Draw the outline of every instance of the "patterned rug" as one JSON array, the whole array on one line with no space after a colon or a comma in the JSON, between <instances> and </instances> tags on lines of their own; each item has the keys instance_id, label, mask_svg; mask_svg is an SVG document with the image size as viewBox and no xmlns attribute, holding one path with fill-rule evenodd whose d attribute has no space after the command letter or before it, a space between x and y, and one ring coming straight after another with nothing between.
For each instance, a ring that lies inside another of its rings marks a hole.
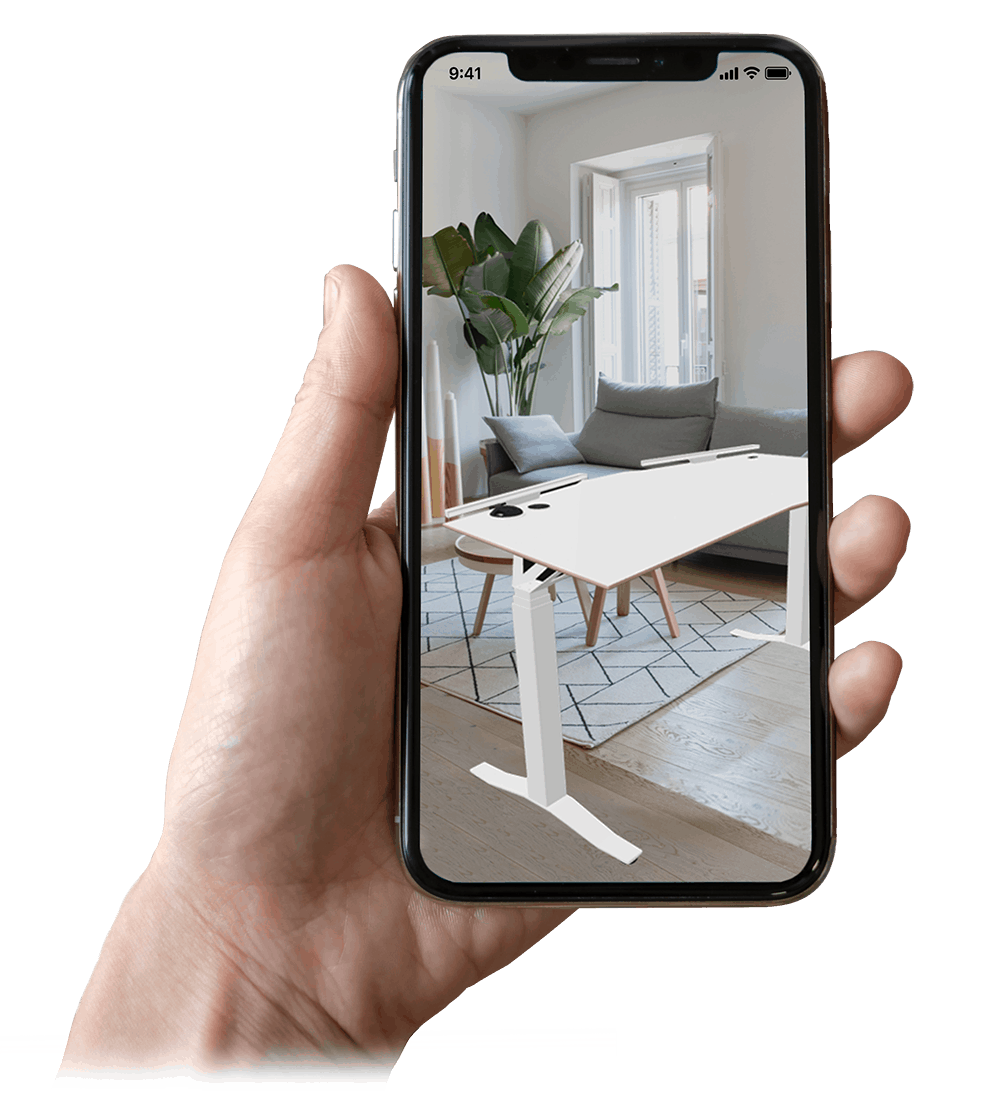
<instances>
[{"instance_id":1,"label":"patterned rug","mask_svg":"<svg viewBox=\"0 0 992 1108\"><path fill-rule=\"evenodd\" d=\"M555 614L563 737L586 748L594 747L687 692L708 677L765 645L729 634L735 628L760 633L779 633L785 629L784 604L673 582L667 585L680 628L679 639L671 639L658 596L644 577L631 583L630 614L617 618L615 589L609 593L596 647L585 647L586 624L571 580L558 581ZM512 587L510 575L496 576L482 632L478 639L470 636L485 577L453 560L422 566L421 605L422 642L421 681L519 720L520 712L512 623Z\"/></svg>"}]
</instances>

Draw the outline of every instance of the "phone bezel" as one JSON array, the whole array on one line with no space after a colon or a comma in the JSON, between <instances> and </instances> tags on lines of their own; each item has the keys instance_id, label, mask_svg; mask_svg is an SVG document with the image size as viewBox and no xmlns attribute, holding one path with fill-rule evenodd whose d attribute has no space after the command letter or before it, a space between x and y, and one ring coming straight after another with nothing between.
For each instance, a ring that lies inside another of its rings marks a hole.
<instances>
[{"instance_id":1,"label":"phone bezel","mask_svg":"<svg viewBox=\"0 0 992 1108\"><path fill-rule=\"evenodd\" d=\"M833 657L832 591L827 554L827 525L832 513L830 469L830 311L828 177L825 86L813 57L795 42L773 35L619 35L615 36L481 36L445 38L429 43L413 56L403 72L398 89L397 148L399 231L397 258L397 313L400 326L401 374L397 408L397 520L404 589L398 671L397 726L397 845L405 870L420 889L435 898L467 904L617 905L761 905L792 902L809 894L825 878L835 850L835 738L827 691L827 672ZM436 60L451 54L534 50L546 58L550 51L601 48L735 52L772 52L788 58L802 78L805 88L808 402L810 537L811 855L804 869L785 882L615 883L590 882L458 883L440 877L427 867L420 850L420 622L419 599L420 547L420 398L421 327L422 83L425 72Z\"/></svg>"}]
</instances>

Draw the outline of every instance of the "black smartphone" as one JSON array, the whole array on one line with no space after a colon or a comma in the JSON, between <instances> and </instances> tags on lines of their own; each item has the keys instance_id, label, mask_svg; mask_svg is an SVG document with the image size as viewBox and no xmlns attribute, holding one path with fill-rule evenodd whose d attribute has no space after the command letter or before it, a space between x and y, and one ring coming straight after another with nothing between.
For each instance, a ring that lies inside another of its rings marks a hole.
<instances>
[{"instance_id":1,"label":"black smartphone","mask_svg":"<svg viewBox=\"0 0 992 1108\"><path fill-rule=\"evenodd\" d=\"M431 43L413 56L400 81L396 166L399 197L395 247L402 355L397 441L399 534L405 581L398 712L398 845L410 877L434 897L473 903L763 904L793 900L814 888L829 868L835 837L833 737L825 681L833 650L825 531L830 517L829 308L826 109L823 77L805 49L781 37L735 35L448 38Z\"/></svg>"}]
</instances>

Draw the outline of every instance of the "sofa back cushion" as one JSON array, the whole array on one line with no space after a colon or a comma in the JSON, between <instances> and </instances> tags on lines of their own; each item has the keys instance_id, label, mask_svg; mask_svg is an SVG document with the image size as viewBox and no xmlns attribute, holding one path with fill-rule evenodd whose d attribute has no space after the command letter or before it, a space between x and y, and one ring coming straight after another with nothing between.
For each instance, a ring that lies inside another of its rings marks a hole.
<instances>
[{"instance_id":1,"label":"sofa back cushion","mask_svg":"<svg viewBox=\"0 0 992 1108\"><path fill-rule=\"evenodd\" d=\"M718 404L709 449L719 449L755 443L760 445L761 453L791 456L800 456L808 450L806 409L766 409L731 407Z\"/></svg>"},{"instance_id":2,"label":"sofa back cushion","mask_svg":"<svg viewBox=\"0 0 992 1108\"><path fill-rule=\"evenodd\" d=\"M641 417L674 418L703 416L713 419L716 413L717 377L702 383L672 386L646 385L614 381L600 374L597 390L596 409Z\"/></svg>"},{"instance_id":3,"label":"sofa back cushion","mask_svg":"<svg viewBox=\"0 0 992 1108\"><path fill-rule=\"evenodd\" d=\"M601 376L598 385L596 408L574 442L586 462L639 469L641 460L706 450L710 438L716 409L717 378L700 384L674 386L649 386L613 381Z\"/></svg>"}]
</instances>

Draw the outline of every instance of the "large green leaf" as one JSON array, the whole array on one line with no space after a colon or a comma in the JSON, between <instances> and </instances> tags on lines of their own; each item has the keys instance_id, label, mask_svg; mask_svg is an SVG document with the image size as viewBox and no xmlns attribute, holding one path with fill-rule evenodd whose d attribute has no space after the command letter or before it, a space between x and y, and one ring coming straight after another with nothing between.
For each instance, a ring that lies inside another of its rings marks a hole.
<instances>
[{"instance_id":1,"label":"large green leaf","mask_svg":"<svg viewBox=\"0 0 992 1108\"><path fill-rule=\"evenodd\" d=\"M430 294L450 298L459 288L466 269L474 263L474 256L471 246L454 228L449 226L439 231L433 236L423 238L423 259L422 282Z\"/></svg>"},{"instance_id":2,"label":"large green leaf","mask_svg":"<svg viewBox=\"0 0 992 1108\"><path fill-rule=\"evenodd\" d=\"M582 317L591 303L605 292L613 292L619 290L619 284L608 287L585 287L573 290L561 303L553 315L549 314L538 330L538 334L562 335L566 333L576 321Z\"/></svg>"},{"instance_id":3,"label":"large green leaf","mask_svg":"<svg viewBox=\"0 0 992 1108\"><path fill-rule=\"evenodd\" d=\"M473 335L475 339L475 351L477 360L482 372L494 376L500 371L501 364L497 347L488 345L481 334L473 330ZM470 324L466 322L463 329L466 340L471 347L472 344L469 335Z\"/></svg>"},{"instance_id":4,"label":"large green leaf","mask_svg":"<svg viewBox=\"0 0 992 1108\"><path fill-rule=\"evenodd\" d=\"M458 233L468 242L472 250L473 256L473 262L477 261L475 242L471 231L465 223L461 221L457 228Z\"/></svg>"},{"instance_id":5,"label":"large green leaf","mask_svg":"<svg viewBox=\"0 0 992 1108\"><path fill-rule=\"evenodd\" d=\"M481 258L487 254L512 253L515 247L515 243L495 222L490 214L483 212L477 218L475 226L475 241L477 256Z\"/></svg>"},{"instance_id":6,"label":"large green leaf","mask_svg":"<svg viewBox=\"0 0 992 1108\"><path fill-rule=\"evenodd\" d=\"M538 272L528 284L524 292L522 306L527 313L540 324L548 314L560 294L567 285L582 257L583 245L577 240L558 251Z\"/></svg>"},{"instance_id":7,"label":"large green leaf","mask_svg":"<svg viewBox=\"0 0 992 1108\"><path fill-rule=\"evenodd\" d=\"M514 248L510 264L509 279L506 295L517 304L523 304L524 292L532 279L553 257L554 249L550 233L540 220L532 220L524 228Z\"/></svg>"},{"instance_id":8,"label":"large green leaf","mask_svg":"<svg viewBox=\"0 0 992 1108\"><path fill-rule=\"evenodd\" d=\"M482 312L472 312L469 317L469 321L474 329L483 336L487 344L497 346L508 340L514 333L514 323L511 317L498 308L491 307Z\"/></svg>"},{"instance_id":9,"label":"large green leaf","mask_svg":"<svg viewBox=\"0 0 992 1108\"><path fill-rule=\"evenodd\" d=\"M513 326L512 337L520 337L528 334L531 322L515 302L506 297L492 293L487 290L481 294L481 300L486 307L502 311L511 319Z\"/></svg>"},{"instance_id":10,"label":"large green leaf","mask_svg":"<svg viewBox=\"0 0 992 1108\"><path fill-rule=\"evenodd\" d=\"M486 290L498 296L505 296L509 278L510 266L506 258L501 254L497 254L467 268L464 273L463 286L479 292Z\"/></svg>"}]
</instances>

